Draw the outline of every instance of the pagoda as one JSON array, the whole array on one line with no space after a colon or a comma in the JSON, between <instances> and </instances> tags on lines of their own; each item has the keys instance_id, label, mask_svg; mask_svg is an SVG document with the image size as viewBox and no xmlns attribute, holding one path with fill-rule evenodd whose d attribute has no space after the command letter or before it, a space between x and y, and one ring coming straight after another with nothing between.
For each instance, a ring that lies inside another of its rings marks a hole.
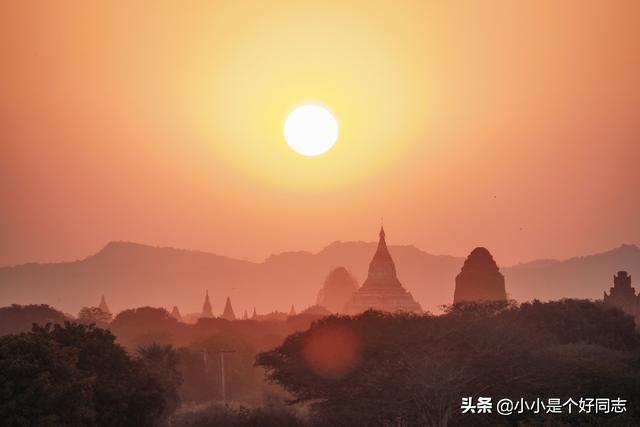
<instances>
[{"instance_id":1,"label":"pagoda","mask_svg":"<svg viewBox=\"0 0 640 427\"><path fill-rule=\"evenodd\" d=\"M106 313L110 313L110 310L106 302L104 295L102 295L101 298L98 308L103 312Z\"/></svg>"},{"instance_id":2,"label":"pagoda","mask_svg":"<svg viewBox=\"0 0 640 427\"><path fill-rule=\"evenodd\" d=\"M172 312L170 313L173 318L179 321L183 321L182 316L177 306L173 306Z\"/></svg>"},{"instance_id":3,"label":"pagoda","mask_svg":"<svg viewBox=\"0 0 640 427\"><path fill-rule=\"evenodd\" d=\"M207 289L206 293L201 314L201 317L209 318L213 317L213 315L210 301L209 298L208 291Z\"/></svg>"},{"instance_id":4,"label":"pagoda","mask_svg":"<svg viewBox=\"0 0 640 427\"><path fill-rule=\"evenodd\" d=\"M345 307L346 314L357 314L370 309L390 312L405 312L422 313L422 308L414 299L410 292L406 291L397 277L395 265L386 245L384 229L381 225L377 249L369 265L368 276L364 283L348 301Z\"/></svg>"},{"instance_id":5,"label":"pagoda","mask_svg":"<svg viewBox=\"0 0 640 427\"><path fill-rule=\"evenodd\" d=\"M325 308L331 312L336 313L342 313L346 302L351 299L358 289L358 285L357 281L349 271L343 267L336 267L329 273L324 282L323 286L318 293L317 297L316 304Z\"/></svg>"},{"instance_id":6,"label":"pagoda","mask_svg":"<svg viewBox=\"0 0 640 427\"><path fill-rule=\"evenodd\" d=\"M476 247L469 255L462 266L461 271L455 278L454 304L462 303L479 302L506 301L507 297L505 285L505 279L490 252L485 247Z\"/></svg>"},{"instance_id":7,"label":"pagoda","mask_svg":"<svg viewBox=\"0 0 640 427\"><path fill-rule=\"evenodd\" d=\"M636 318L636 323L640 328L640 294L636 295L636 291L634 287L631 286L631 276L625 271L619 271L614 277L614 286L610 288L609 295L604 291L604 304L610 306L617 307L625 313Z\"/></svg>"},{"instance_id":8,"label":"pagoda","mask_svg":"<svg viewBox=\"0 0 640 427\"><path fill-rule=\"evenodd\" d=\"M232 307L231 302L229 297L227 297L227 298L224 310L222 315L221 316L222 319L231 320L236 320L236 317Z\"/></svg>"}]
</instances>

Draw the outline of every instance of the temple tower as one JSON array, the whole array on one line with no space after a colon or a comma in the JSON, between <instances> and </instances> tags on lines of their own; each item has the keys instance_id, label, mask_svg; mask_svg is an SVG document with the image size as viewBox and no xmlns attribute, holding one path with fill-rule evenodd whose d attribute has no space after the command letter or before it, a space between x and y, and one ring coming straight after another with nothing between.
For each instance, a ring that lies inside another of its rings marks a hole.
<instances>
[{"instance_id":1,"label":"temple tower","mask_svg":"<svg viewBox=\"0 0 640 427\"><path fill-rule=\"evenodd\" d=\"M172 317L179 321L182 321L182 317L180 312L177 306L173 306L173 308L171 314Z\"/></svg>"},{"instance_id":2,"label":"temple tower","mask_svg":"<svg viewBox=\"0 0 640 427\"><path fill-rule=\"evenodd\" d=\"M619 271L614 277L614 286L610 288L609 296L605 291L604 294L604 302L605 304L619 308L625 313L635 317L637 324L640 319L640 295L636 295L636 291L631 285L631 276L625 271Z\"/></svg>"},{"instance_id":3,"label":"temple tower","mask_svg":"<svg viewBox=\"0 0 640 427\"><path fill-rule=\"evenodd\" d=\"M336 313L343 313L345 305L353 296L358 289L358 283L351 273L345 267L336 267L327 276L322 287L318 293L317 297L316 304L325 308L331 312Z\"/></svg>"},{"instance_id":4,"label":"temple tower","mask_svg":"<svg viewBox=\"0 0 640 427\"><path fill-rule=\"evenodd\" d=\"M236 320L236 317L232 307L231 302L229 297L227 297L227 298L224 310L222 315L221 318L228 320Z\"/></svg>"},{"instance_id":5,"label":"temple tower","mask_svg":"<svg viewBox=\"0 0 640 427\"><path fill-rule=\"evenodd\" d=\"M98 308L105 313L111 313L105 299L104 295L102 295L101 298Z\"/></svg>"},{"instance_id":6,"label":"temple tower","mask_svg":"<svg viewBox=\"0 0 640 427\"><path fill-rule=\"evenodd\" d=\"M367 278L363 284L348 302L345 307L345 311L350 314L356 314L371 309L392 312L402 311L407 312L422 313L422 308L404 288L397 277L395 265L387 247L385 229L381 226L378 245L375 253L369 265Z\"/></svg>"},{"instance_id":7,"label":"temple tower","mask_svg":"<svg viewBox=\"0 0 640 427\"><path fill-rule=\"evenodd\" d=\"M206 293L201 314L201 317L211 318L213 315L210 301L209 298L208 291L207 289Z\"/></svg>"},{"instance_id":8,"label":"temple tower","mask_svg":"<svg viewBox=\"0 0 640 427\"><path fill-rule=\"evenodd\" d=\"M507 301L504 276L500 272L498 266L489 251L483 247L477 247L470 254L465 261L460 273L455 278L454 304L464 302L474 302Z\"/></svg>"}]
</instances>

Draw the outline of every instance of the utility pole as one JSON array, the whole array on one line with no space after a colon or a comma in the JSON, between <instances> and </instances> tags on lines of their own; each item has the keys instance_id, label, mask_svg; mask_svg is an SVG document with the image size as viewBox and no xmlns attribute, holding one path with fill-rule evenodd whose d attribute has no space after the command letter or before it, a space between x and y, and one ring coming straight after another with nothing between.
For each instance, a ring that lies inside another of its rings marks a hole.
<instances>
[{"instance_id":1,"label":"utility pole","mask_svg":"<svg viewBox=\"0 0 640 427\"><path fill-rule=\"evenodd\" d=\"M226 391L225 376L225 372L224 357L225 353L232 353L236 351L234 350L228 349L230 350L222 350L218 351L219 356L220 354L221 370L221 391L222 399L223 403L226 403Z\"/></svg>"}]
</instances>

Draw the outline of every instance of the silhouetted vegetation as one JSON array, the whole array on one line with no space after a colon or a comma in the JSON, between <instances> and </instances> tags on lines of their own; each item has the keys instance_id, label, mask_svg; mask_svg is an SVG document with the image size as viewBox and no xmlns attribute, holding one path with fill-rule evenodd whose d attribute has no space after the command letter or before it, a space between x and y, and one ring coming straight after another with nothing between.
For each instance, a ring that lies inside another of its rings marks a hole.
<instances>
[{"instance_id":1,"label":"silhouetted vegetation","mask_svg":"<svg viewBox=\"0 0 640 427\"><path fill-rule=\"evenodd\" d=\"M251 408L243 406L238 407L234 407L226 405L215 404L209 406L198 408L188 409L176 415L172 421L172 425L176 427L216 427L220 426L231 427L300 427L309 425L307 419L300 414L290 408L279 406L267 406L255 408Z\"/></svg>"},{"instance_id":2,"label":"silhouetted vegetation","mask_svg":"<svg viewBox=\"0 0 640 427\"><path fill-rule=\"evenodd\" d=\"M159 343L168 344L172 342L172 336L179 325L178 321L174 318L163 308L145 307L140 307L133 309L128 309L121 312L115 317L110 325L110 329L118 336L120 341L126 346L131 347L137 347L154 343Z\"/></svg>"},{"instance_id":3,"label":"silhouetted vegetation","mask_svg":"<svg viewBox=\"0 0 640 427\"><path fill-rule=\"evenodd\" d=\"M115 338L110 332L91 325L67 323L63 325L34 326L32 331L0 338L0 419L5 426L150 426L155 425L175 410L178 404L177 395L178 378L176 365L177 359L172 349L166 347L142 349L138 355L130 356L123 348L115 343Z\"/></svg>"},{"instance_id":4,"label":"silhouetted vegetation","mask_svg":"<svg viewBox=\"0 0 640 427\"><path fill-rule=\"evenodd\" d=\"M44 325L48 323L57 324L62 324L65 320L65 315L61 312L45 304L37 305L20 305L14 304L10 306L0 308L0 336L13 333L25 332L31 330L33 324L37 324Z\"/></svg>"},{"instance_id":5,"label":"silhouetted vegetation","mask_svg":"<svg viewBox=\"0 0 640 427\"><path fill-rule=\"evenodd\" d=\"M78 315L77 321L81 323L88 324L94 324L101 328L107 328L112 320L112 315L109 313L104 311L98 307L83 307L80 311Z\"/></svg>"},{"instance_id":6,"label":"silhouetted vegetation","mask_svg":"<svg viewBox=\"0 0 640 427\"><path fill-rule=\"evenodd\" d=\"M587 396L622 397L629 400L628 412L616 420L626 426L639 416L640 382L639 343L632 319L619 311L586 301L565 300L551 303L532 302L518 306L509 303L460 305L451 307L441 316L392 315L371 311L355 317L328 317L316 323L307 331L291 335L277 349L258 355L257 364L267 369L268 377L295 395L293 402L307 402L312 405L314 422L330 425L492 425L508 422L495 414L463 415L459 411L463 396L490 396L494 398L579 397ZM327 336L340 337L342 343L328 351L313 346L314 342ZM509 417L509 422L543 423L543 419L526 419L530 414ZM353 347L357 353L355 363L346 363L341 357L352 357ZM585 419L575 415L570 422L577 423Z\"/></svg>"},{"instance_id":7,"label":"silhouetted vegetation","mask_svg":"<svg viewBox=\"0 0 640 427\"><path fill-rule=\"evenodd\" d=\"M263 321L247 320L229 321L217 318L202 318L195 324L186 324L178 321L162 308L143 307L120 312L109 326L118 338L118 342L132 350L142 345L161 344L171 344L177 347L180 358L180 372L184 379L180 392L183 402L199 403L221 399L221 369L219 351L233 348L234 352L225 358L226 391L229 401L239 401L253 405L262 404L266 396L283 394L280 388L265 384L263 369L254 365L256 355L260 352L273 348L282 342L286 336L295 331L307 329L311 323L321 317L307 314L294 316L285 321Z\"/></svg>"},{"instance_id":8,"label":"silhouetted vegetation","mask_svg":"<svg viewBox=\"0 0 640 427\"><path fill-rule=\"evenodd\" d=\"M3 425L30 425L147 426L168 423L174 426L236 426L485 425L632 425L640 416L640 342L632 318L599 303L575 300L549 302L476 304L470 303L447 306L443 315L386 314L372 311L353 317L300 315L281 321L202 319L195 325L179 322L162 309L146 307L121 312L110 324L111 331L84 324L34 326L32 331L0 337L0 419ZM466 396L520 399L586 397L621 397L628 400L626 413L616 416L556 415L535 417L528 413L503 418L495 414L465 415L460 413L461 398ZM45 306L10 307L0 310L14 328L62 314ZM230 405L210 404L222 400L220 350L235 350L225 356L226 398ZM283 408L285 401L295 405Z\"/></svg>"}]
</instances>

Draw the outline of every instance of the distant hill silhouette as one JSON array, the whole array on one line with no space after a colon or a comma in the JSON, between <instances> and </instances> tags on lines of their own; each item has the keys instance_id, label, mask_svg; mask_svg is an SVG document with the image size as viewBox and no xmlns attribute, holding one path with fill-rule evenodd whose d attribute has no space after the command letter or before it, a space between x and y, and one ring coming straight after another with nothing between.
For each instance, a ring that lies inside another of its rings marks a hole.
<instances>
[{"instance_id":1,"label":"distant hill silhouette","mask_svg":"<svg viewBox=\"0 0 640 427\"><path fill-rule=\"evenodd\" d=\"M241 312L256 307L259 314L279 310L287 313L292 304L303 308L313 305L317 294L330 270L341 265L353 273L360 285L366 276L369 261L376 248L376 242L337 242L330 244L318 253L290 252L273 255L260 264L197 251L154 247L128 242L111 242L96 254L79 261L45 264L33 263L0 268L0 307L12 304L44 303L75 314L83 306L95 304L105 294L114 313L126 308L149 305L170 308L177 305L183 313L200 311L205 291L209 289L214 315L221 315L227 295L231 297L234 307ZM545 300L565 297L602 298L602 292L611 285L613 274L619 270L626 270L640 283L640 248L634 245L625 245L607 252L560 261L550 260L535 261L501 269L505 277L508 296L521 301L536 298ZM455 277L459 272L465 258L442 255L431 255L412 246L392 246L388 247L395 262L400 280L426 310L437 311L439 305L452 303Z\"/></svg>"},{"instance_id":2,"label":"distant hill silhouette","mask_svg":"<svg viewBox=\"0 0 640 427\"><path fill-rule=\"evenodd\" d=\"M613 285L613 277L619 270L627 270L632 276L632 286L635 282L636 287L640 287L640 248L635 245L623 245L606 252L585 256L576 257L561 261L551 260L535 261L514 266L502 270L505 276L507 293L510 297L519 300L528 300L533 298L552 299L557 299L568 296L580 298L593 298L602 299L604 291Z\"/></svg>"}]
</instances>

